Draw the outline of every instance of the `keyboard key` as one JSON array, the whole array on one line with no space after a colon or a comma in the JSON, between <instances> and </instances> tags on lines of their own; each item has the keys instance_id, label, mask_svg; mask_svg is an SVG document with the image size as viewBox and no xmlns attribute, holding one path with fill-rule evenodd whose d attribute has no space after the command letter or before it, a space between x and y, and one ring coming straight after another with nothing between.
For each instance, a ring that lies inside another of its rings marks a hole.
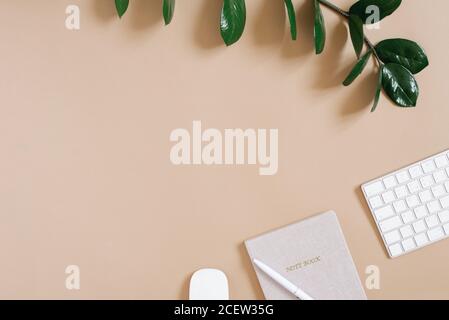
<instances>
[{"instance_id":1,"label":"keyboard key","mask_svg":"<svg viewBox=\"0 0 449 320\"><path fill-rule=\"evenodd\" d=\"M413 208L421 204L419 198L415 195L413 195L411 196L407 198L406 197L407 205L410 207L408 208Z\"/></svg>"},{"instance_id":2,"label":"keyboard key","mask_svg":"<svg viewBox=\"0 0 449 320\"><path fill-rule=\"evenodd\" d=\"M400 184L404 183L410 180L410 177L407 171L403 171L398 173L397 172L396 177L399 183Z\"/></svg>"},{"instance_id":3,"label":"keyboard key","mask_svg":"<svg viewBox=\"0 0 449 320\"><path fill-rule=\"evenodd\" d=\"M425 203L430 201L433 200L433 195L430 190L426 190L418 194L420 198L422 203Z\"/></svg>"},{"instance_id":4,"label":"keyboard key","mask_svg":"<svg viewBox=\"0 0 449 320\"><path fill-rule=\"evenodd\" d=\"M424 174L422 169L421 166L417 165L409 169L409 172L412 179L414 179Z\"/></svg>"},{"instance_id":5,"label":"keyboard key","mask_svg":"<svg viewBox=\"0 0 449 320\"><path fill-rule=\"evenodd\" d=\"M400 200L393 203L394 210L395 208L396 213L400 213L406 210L407 208L407 206L404 200Z\"/></svg>"},{"instance_id":6,"label":"keyboard key","mask_svg":"<svg viewBox=\"0 0 449 320\"><path fill-rule=\"evenodd\" d=\"M388 191L382 194L382 197L385 203L388 203L386 204L393 202L395 200L395 196L393 192L393 191L389 190L391 191Z\"/></svg>"},{"instance_id":7,"label":"keyboard key","mask_svg":"<svg viewBox=\"0 0 449 320\"><path fill-rule=\"evenodd\" d=\"M415 241L416 242L418 246L422 246L428 243L429 241L427 235L425 233L421 233L423 234L420 234L414 237Z\"/></svg>"},{"instance_id":8,"label":"keyboard key","mask_svg":"<svg viewBox=\"0 0 449 320\"><path fill-rule=\"evenodd\" d=\"M445 231L446 235L449 235L449 224L445 224L443 227L444 231Z\"/></svg>"},{"instance_id":9,"label":"keyboard key","mask_svg":"<svg viewBox=\"0 0 449 320\"><path fill-rule=\"evenodd\" d=\"M370 203L372 208L375 209L383 205L383 202L380 196L376 196L370 199Z\"/></svg>"},{"instance_id":10,"label":"keyboard key","mask_svg":"<svg viewBox=\"0 0 449 320\"><path fill-rule=\"evenodd\" d=\"M388 233L387 232L384 236L386 241L388 245L392 244L401 240L401 237L398 231L396 230L393 231Z\"/></svg>"},{"instance_id":11,"label":"keyboard key","mask_svg":"<svg viewBox=\"0 0 449 320\"><path fill-rule=\"evenodd\" d=\"M435 164L433 160L429 160L422 163L422 166L424 173L429 173L433 172L436 168Z\"/></svg>"},{"instance_id":12,"label":"keyboard key","mask_svg":"<svg viewBox=\"0 0 449 320\"><path fill-rule=\"evenodd\" d=\"M406 186L399 186L401 187L397 187L395 190L396 195L398 199L404 198L408 195L408 191Z\"/></svg>"},{"instance_id":13,"label":"keyboard key","mask_svg":"<svg viewBox=\"0 0 449 320\"><path fill-rule=\"evenodd\" d=\"M407 185L410 192L411 193L413 194L416 193L421 190L421 187L418 181L413 181L411 182Z\"/></svg>"},{"instance_id":14,"label":"keyboard key","mask_svg":"<svg viewBox=\"0 0 449 320\"><path fill-rule=\"evenodd\" d=\"M432 192L435 198L438 198L446 194L446 191L444 186L442 185L438 185L432 188Z\"/></svg>"},{"instance_id":15,"label":"keyboard key","mask_svg":"<svg viewBox=\"0 0 449 320\"><path fill-rule=\"evenodd\" d=\"M414 209L415 216L416 214L417 219L423 218L423 217L427 216L428 212L426 207L425 206L421 206Z\"/></svg>"},{"instance_id":16,"label":"keyboard key","mask_svg":"<svg viewBox=\"0 0 449 320\"><path fill-rule=\"evenodd\" d=\"M447 176L445 172L446 171L441 170L436 172L433 175L434 179L437 184L442 182L446 180L447 180Z\"/></svg>"},{"instance_id":17,"label":"keyboard key","mask_svg":"<svg viewBox=\"0 0 449 320\"><path fill-rule=\"evenodd\" d=\"M433 228L439 225L440 223L438 218L437 215L432 215L434 216L430 216L425 219L427 225L429 229Z\"/></svg>"},{"instance_id":18,"label":"keyboard key","mask_svg":"<svg viewBox=\"0 0 449 320\"><path fill-rule=\"evenodd\" d=\"M398 243L391 246L389 246L390 253L392 257L395 257L403 253L403 251L401 245Z\"/></svg>"},{"instance_id":19,"label":"keyboard key","mask_svg":"<svg viewBox=\"0 0 449 320\"><path fill-rule=\"evenodd\" d=\"M435 241L445 236L445 234L442 227L438 227L428 231L428 236L431 241Z\"/></svg>"},{"instance_id":20,"label":"keyboard key","mask_svg":"<svg viewBox=\"0 0 449 320\"><path fill-rule=\"evenodd\" d=\"M385 190L383 183L380 180L369 185L364 187L365 192L369 198L370 197L376 195L380 193Z\"/></svg>"},{"instance_id":21,"label":"keyboard key","mask_svg":"<svg viewBox=\"0 0 449 320\"><path fill-rule=\"evenodd\" d=\"M376 217L377 220L380 221L395 215L395 213L393 210L391 206L387 206L380 209L374 211L374 213Z\"/></svg>"},{"instance_id":22,"label":"keyboard key","mask_svg":"<svg viewBox=\"0 0 449 320\"><path fill-rule=\"evenodd\" d=\"M411 238L409 239L408 239L402 242L402 245L405 251L409 251L415 249L416 247L416 245L413 239Z\"/></svg>"},{"instance_id":23,"label":"keyboard key","mask_svg":"<svg viewBox=\"0 0 449 320\"><path fill-rule=\"evenodd\" d=\"M438 214L439 218L440 219L442 223L448 222L449 220L449 212L448 210L444 210L446 211L443 211Z\"/></svg>"},{"instance_id":24,"label":"keyboard key","mask_svg":"<svg viewBox=\"0 0 449 320\"><path fill-rule=\"evenodd\" d=\"M379 223L380 228L382 231L383 232L387 232L396 229L402 225L402 222L398 215L393 217L386 220L384 220Z\"/></svg>"},{"instance_id":25,"label":"keyboard key","mask_svg":"<svg viewBox=\"0 0 449 320\"><path fill-rule=\"evenodd\" d=\"M442 207L446 209L447 208L449 208L449 196L447 196L445 197L440 199Z\"/></svg>"},{"instance_id":26,"label":"keyboard key","mask_svg":"<svg viewBox=\"0 0 449 320\"><path fill-rule=\"evenodd\" d=\"M426 230L427 230L427 228L424 222L424 220L420 220L418 221L414 223L413 222L413 227L416 233L420 233Z\"/></svg>"},{"instance_id":27,"label":"keyboard key","mask_svg":"<svg viewBox=\"0 0 449 320\"><path fill-rule=\"evenodd\" d=\"M408 211L406 212L401 215L404 222L406 224L413 222L415 220L416 220L414 213L412 211Z\"/></svg>"},{"instance_id":28,"label":"keyboard key","mask_svg":"<svg viewBox=\"0 0 449 320\"><path fill-rule=\"evenodd\" d=\"M448 158L444 155L440 156L435 159L436 166L439 168L445 167L445 166L449 165L449 163Z\"/></svg>"},{"instance_id":29,"label":"keyboard key","mask_svg":"<svg viewBox=\"0 0 449 320\"><path fill-rule=\"evenodd\" d=\"M428 209L430 214L433 214L441 210L440 202L437 200L430 202L427 205Z\"/></svg>"},{"instance_id":30,"label":"keyboard key","mask_svg":"<svg viewBox=\"0 0 449 320\"><path fill-rule=\"evenodd\" d=\"M424 189L428 188L435 184L435 182L432 175L427 175L429 176L422 177L420 180L422 185Z\"/></svg>"},{"instance_id":31,"label":"keyboard key","mask_svg":"<svg viewBox=\"0 0 449 320\"><path fill-rule=\"evenodd\" d=\"M395 176L390 176L384 179L383 178L384 186L387 188L385 189L390 189L396 186L397 186L397 182Z\"/></svg>"},{"instance_id":32,"label":"keyboard key","mask_svg":"<svg viewBox=\"0 0 449 320\"><path fill-rule=\"evenodd\" d=\"M400 232L403 238L405 239L411 237L414 233L411 227L411 226L408 225L403 227L400 230Z\"/></svg>"}]
</instances>

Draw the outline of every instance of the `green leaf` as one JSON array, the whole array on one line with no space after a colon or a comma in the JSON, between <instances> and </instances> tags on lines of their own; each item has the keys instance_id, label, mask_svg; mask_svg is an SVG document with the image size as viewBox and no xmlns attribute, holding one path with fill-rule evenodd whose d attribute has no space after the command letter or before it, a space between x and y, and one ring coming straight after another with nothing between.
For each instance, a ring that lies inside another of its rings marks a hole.
<instances>
[{"instance_id":1,"label":"green leaf","mask_svg":"<svg viewBox=\"0 0 449 320\"><path fill-rule=\"evenodd\" d=\"M165 25L169 25L172 20L174 13L175 8L175 4L176 0L163 0L163 14Z\"/></svg>"},{"instance_id":2,"label":"green leaf","mask_svg":"<svg viewBox=\"0 0 449 320\"><path fill-rule=\"evenodd\" d=\"M402 65L415 75L424 69L429 65L429 62L425 52L418 44L412 41L404 39L390 39L379 42L375 47L376 51L380 58L384 63L396 63Z\"/></svg>"},{"instance_id":3,"label":"green leaf","mask_svg":"<svg viewBox=\"0 0 449 320\"><path fill-rule=\"evenodd\" d=\"M290 26L290 31L292 40L296 40L297 38L297 32L296 17L295 10L293 5L292 0L284 0L285 5L287 10Z\"/></svg>"},{"instance_id":4,"label":"green leaf","mask_svg":"<svg viewBox=\"0 0 449 320\"><path fill-rule=\"evenodd\" d=\"M117 12L120 18L124 15L128 8L129 2L129 0L115 0L115 4L116 6Z\"/></svg>"},{"instance_id":5,"label":"green leaf","mask_svg":"<svg viewBox=\"0 0 449 320\"><path fill-rule=\"evenodd\" d=\"M320 4L318 0L314 0L315 15L314 16L314 32L315 46L316 54L320 54L323 52L326 40L326 32L324 20L321 9Z\"/></svg>"},{"instance_id":6,"label":"green leaf","mask_svg":"<svg viewBox=\"0 0 449 320\"><path fill-rule=\"evenodd\" d=\"M243 33L245 27L246 19L246 11L245 0L224 0L221 15L221 35L226 45L229 46L238 41Z\"/></svg>"},{"instance_id":7,"label":"green leaf","mask_svg":"<svg viewBox=\"0 0 449 320\"><path fill-rule=\"evenodd\" d=\"M390 63L385 65L382 71L382 84L385 91L388 95L398 106L405 107L415 107L416 105L419 94L419 88L417 83L414 77L411 72L404 67L399 64L394 63Z\"/></svg>"},{"instance_id":8,"label":"green leaf","mask_svg":"<svg viewBox=\"0 0 449 320\"><path fill-rule=\"evenodd\" d=\"M357 62L343 83L344 86L348 86L353 83L353 82L362 72L366 66L368 61L372 54L372 50L370 50L364 54Z\"/></svg>"},{"instance_id":9,"label":"green leaf","mask_svg":"<svg viewBox=\"0 0 449 320\"><path fill-rule=\"evenodd\" d=\"M350 15L356 15L360 17L364 24L371 24L376 23L388 16L392 14L401 4L402 0L361 0L352 5L349 11ZM377 7L379 10L372 10ZM376 18L376 12L378 15Z\"/></svg>"},{"instance_id":10,"label":"green leaf","mask_svg":"<svg viewBox=\"0 0 449 320\"><path fill-rule=\"evenodd\" d=\"M351 39L358 59L359 58L362 51L364 42L364 34L363 23L359 16L355 15L350 15L349 18L349 27Z\"/></svg>"},{"instance_id":11,"label":"green leaf","mask_svg":"<svg viewBox=\"0 0 449 320\"><path fill-rule=\"evenodd\" d=\"M379 73L377 86L375 95L374 102L372 107L371 112L374 112L377 108L380 97L382 87L383 71L384 66L382 65L380 68Z\"/></svg>"}]
</instances>

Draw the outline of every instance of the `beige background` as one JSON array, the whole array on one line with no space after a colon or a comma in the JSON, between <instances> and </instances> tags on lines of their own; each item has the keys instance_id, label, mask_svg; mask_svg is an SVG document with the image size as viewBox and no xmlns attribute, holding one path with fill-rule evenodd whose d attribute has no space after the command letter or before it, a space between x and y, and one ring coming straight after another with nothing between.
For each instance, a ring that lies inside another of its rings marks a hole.
<instances>
[{"instance_id":1,"label":"beige background","mask_svg":"<svg viewBox=\"0 0 449 320\"><path fill-rule=\"evenodd\" d=\"M178 1L173 23L165 28L161 19L161 0L134 0L122 21L117 20L113 0L17 0L0 2L0 89L0 298L187 298L188 277L199 267L217 267L228 273L232 299L263 298L242 243L244 239L331 208L337 212L362 280L366 265L376 264L381 268L381 291L367 291L369 298L449 298L449 240L395 260L388 259L358 187L361 183L449 147L449 117L447 79L449 73L447 35L449 2L445 0L406 0L394 16L383 21L381 30L368 32L373 40L401 36L419 41L429 53L431 66L418 76L422 92L417 110L405 110L395 107L384 97L376 114L368 113L375 86L373 66L349 89L339 85L355 59L343 20L326 10L328 41L324 55L315 57L312 46L311 1L294 1L299 11L299 41L290 42L282 0L247 0L247 28L239 44L225 48L217 32L221 0L200 0ZM169 162L169 133L176 128L190 128L193 120L201 120L204 127L227 128L280 128L280 166L277 176L260 177L256 166L230 167L175 167ZM73 32L64 29L65 6L77 3L81 9L81 31ZM81 291L65 290L65 266L75 263L81 267ZM334 0L339 5L347 9L352 1Z\"/></svg>"}]
</instances>

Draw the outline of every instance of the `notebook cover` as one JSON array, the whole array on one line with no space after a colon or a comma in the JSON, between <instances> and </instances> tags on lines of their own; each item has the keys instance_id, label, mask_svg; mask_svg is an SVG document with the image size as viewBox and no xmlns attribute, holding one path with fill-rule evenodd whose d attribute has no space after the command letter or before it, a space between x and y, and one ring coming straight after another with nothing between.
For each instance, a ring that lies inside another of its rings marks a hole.
<instances>
[{"instance_id":1,"label":"notebook cover","mask_svg":"<svg viewBox=\"0 0 449 320\"><path fill-rule=\"evenodd\" d=\"M366 296L343 234L335 212L331 211L307 219L245 241L246 248L251 259L256 258L269 266L314 298L320 300L366 300ZM271 300L289 300L297 298L281 287L263 272L253 265L266 299Z\"/></svg>"}]
</instances>

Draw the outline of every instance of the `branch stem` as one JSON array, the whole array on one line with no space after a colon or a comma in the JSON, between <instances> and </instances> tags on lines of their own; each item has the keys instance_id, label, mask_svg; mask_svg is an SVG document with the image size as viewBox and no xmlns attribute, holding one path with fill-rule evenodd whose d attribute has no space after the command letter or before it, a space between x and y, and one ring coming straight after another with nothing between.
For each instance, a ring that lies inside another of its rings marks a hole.
<instances>
[{"instance_id":1,"label":"branch stem","mask_svg":"<svg viewBox=\"0 0 449 320\"><path fill-rule=\"evenodd\" d=\"M345 17L349 17L349 13L340 8L332 3L326 0L317 0L326 7L341 15Z\"/></svg>"},{"instance_id":2,"label":"branch stem","mask_svg":"<svg viewBox=\"0 0 449 320\"><path fill-rule=\"evenodd\" d=\"M383 63L378 55L377 51L376 51L375 47L369 39L365 36L364 35L364 40L366 44L372 51L380 67L381 66L383 65Z\"/></svg>"},{"instance_id":3,"label":"branch stem","mask_svg":"<svg viewBox=\"0 0 449 320\"><path fill-rule=\"evenodd\" d=\"M319 3L331 10L347 19L349 18L350 14L346 11L340 8L334 4L326 0L318 0ZM380 67L383 63L380 59L375 49L375 47L372 43L367 37L365 34L364 39L364 41L367 46L373 53Z\"/></svg>"}]
</instances>

